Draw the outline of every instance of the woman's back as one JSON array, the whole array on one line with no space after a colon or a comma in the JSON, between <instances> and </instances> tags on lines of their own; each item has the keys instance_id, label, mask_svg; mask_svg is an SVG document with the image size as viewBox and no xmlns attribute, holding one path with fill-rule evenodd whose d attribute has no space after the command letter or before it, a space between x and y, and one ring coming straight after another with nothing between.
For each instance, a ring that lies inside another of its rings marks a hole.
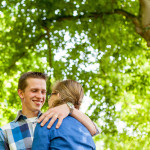
<instances>
[{"instance_id":1,"label":"woman's back","mask_svg":"<svg viewBox=\"0 0 150 150\"><path fill-rule=\"evenodd\" d=\"M72 117L70 116L68 116L68 117L64 119L62 124L59 129L56 129L55 127L57 123L57 121L55 122L51 128L52 129L47 129L47 126L49 122L43 127L40 126L40 124L37 124L34 135L34 139L32 149L35 150L76 150L96 150L94 142L90 133L85 126L84 126L78 121Z\"/></svg>"}]
</instances>

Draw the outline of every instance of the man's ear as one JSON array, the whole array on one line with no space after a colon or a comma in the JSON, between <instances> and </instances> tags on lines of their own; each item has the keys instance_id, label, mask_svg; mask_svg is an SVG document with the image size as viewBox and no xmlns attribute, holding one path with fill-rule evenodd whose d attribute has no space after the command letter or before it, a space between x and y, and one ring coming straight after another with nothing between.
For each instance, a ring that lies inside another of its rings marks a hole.
<instances>
[{"instance_id":1,"label":"man's ear","mask_svg":"<svg viewBox=\"0 0 150 150\"><path fill-rule=\"evenodd\" d=\"M24 97L24 92L20 89L18 89L18 94L21 99L21 101Z\"/></svg>"}]
</instances>

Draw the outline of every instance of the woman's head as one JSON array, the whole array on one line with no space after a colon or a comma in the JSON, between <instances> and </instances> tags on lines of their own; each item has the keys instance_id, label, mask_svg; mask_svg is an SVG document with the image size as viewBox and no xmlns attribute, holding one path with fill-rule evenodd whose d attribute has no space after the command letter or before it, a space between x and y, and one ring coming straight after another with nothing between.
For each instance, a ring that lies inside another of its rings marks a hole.
<instances>
[{"instance_id":1,"label":"woman's head","mask_svg":"<svg viewBox=\"0 0 150 150\"><path fill-rule=\"evenodd\" d=\"M67 80L61 81L55 82L57 83L53 86L52 90L52 94L50 98L48 103L50 108L53 107L70 102L73 104L74 104L75 108L79 109L80 106L84 95L84 91L81 85L77 82L73 80L69 80L69 79Z\"/></svg>"}]
</instances>

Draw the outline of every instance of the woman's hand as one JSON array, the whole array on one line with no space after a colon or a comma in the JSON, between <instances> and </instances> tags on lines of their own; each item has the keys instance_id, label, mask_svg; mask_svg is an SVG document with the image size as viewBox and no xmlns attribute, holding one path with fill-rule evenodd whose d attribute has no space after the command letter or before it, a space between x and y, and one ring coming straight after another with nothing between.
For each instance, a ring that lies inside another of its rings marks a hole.
<instances>
[{"instance_id":1,"label":"woman's hand","mask_svg":"<svg viewBox=\"0 0 150 150\"><path fill-rule=\"evenodd\" d=\"M68 104L62 104L64 105L60 105L53 108L50 108L47 112L43 113L41 117L38 119L38 123L40 123L42 120L41 126L44 126L49 119L51 119L51 120L47 127L48 128L50 129L53 124L57 119L58 117L58 122L56 126L56 128L59 128L64 118L66 118L69 114L70 111L67 105Z\"/></svg>"}]
</instances>

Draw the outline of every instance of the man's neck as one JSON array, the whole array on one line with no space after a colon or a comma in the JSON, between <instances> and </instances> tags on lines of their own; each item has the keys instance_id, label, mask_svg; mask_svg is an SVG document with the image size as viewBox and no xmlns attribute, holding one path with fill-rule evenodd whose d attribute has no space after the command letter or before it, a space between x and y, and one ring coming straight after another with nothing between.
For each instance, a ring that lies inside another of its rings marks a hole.
<instances>
[{"instance_id":1,"label":"man's neck","mask_svg":"<svg viewBox=\"0 0 150 150\"><path fill-rule=\"evenodd\" d=\"M28 118L30 118L37 117L39 112L40 111L32 112L27 112L23 110L22 109L22 114Z\"/></svg>"}]
</instances>

